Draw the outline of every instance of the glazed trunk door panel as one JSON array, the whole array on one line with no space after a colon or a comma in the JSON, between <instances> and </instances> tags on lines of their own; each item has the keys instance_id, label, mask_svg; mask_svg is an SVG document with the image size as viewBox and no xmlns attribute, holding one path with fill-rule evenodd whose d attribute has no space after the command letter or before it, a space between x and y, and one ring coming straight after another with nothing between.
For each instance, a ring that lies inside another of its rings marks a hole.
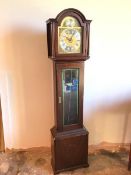
<instances>
[{"instance_id":1,"label":"glazed trunk door panel","mask_svg":"<svg viewBox=\"0 0 131 175\"><path fill-rule=\"evenodd\" d=\"M57 79L58 85L57 83L58 95L58 111L58 130L66 130L80 128L82 124L82 118L83 112L82 114L83 108L83 91L81 91L81 87L83 86L83 80L82 76L83 72L83 63L71 63L69 64L57 63Z\"/></svg>"},{"instance_id":2,"label":"glazed trunk door panel","mask_svg":"<svg viewBox=\"0 0 131 175\"><path fill-rule=\"evenodd\" d=\"M77 68L64 68L66 69L62 69L62 96L63 108L62 110L63 126L74 124L78 124L79 123L79 119L78 102L79 98L78 94L79 86L79 69Z\"/></svg>"}]
</instances>

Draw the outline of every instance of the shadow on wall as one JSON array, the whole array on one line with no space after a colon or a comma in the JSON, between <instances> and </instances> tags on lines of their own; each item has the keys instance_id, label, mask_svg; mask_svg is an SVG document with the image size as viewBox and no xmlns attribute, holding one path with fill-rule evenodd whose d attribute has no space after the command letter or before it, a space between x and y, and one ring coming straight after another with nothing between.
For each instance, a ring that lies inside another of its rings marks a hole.
<instances>
[{"instance_id":1,"label":"shadow on wall","mask_svg":"<svg viewBox=\"0 0 131 175\"><path fill-rule=\"evenodd\" d=\"M105 103L102 105L100 105L93 110L88 113L87 116L88 116L85 121L85 125L88 129L90 134L90 143L97 144L104 141L115 143L127 143L131 142L131 134L130 136L131 130L130 124L131 122L131 99L127 99L127 100L115 102L112 102L112 104Z\"/></svg>"},{"instance_id":2,"label":"shadow on wall","mask_svg":"<svg viewBox=\"0 0 131 175\"><path fill-rule=\"evenodd\" d=\"M49 131L53 124L53 97L52 62L48 58L47 54L46 35L44 32L40 33L29 30L22 29L18 29L13 31L6 36L5 42L6 60L6 69L10 72L13 86L13 99L14 107L15 115L20 117L13 118L15 119L17 130L20 135L16 138L19 139L19 145L22 145L22 140L24 137L25 145L32 146L40 146L46 143L45 145L49 145L49 141L50 135ZM43 132L45 136L43 138Z\"/></svg>"}]
</instances>

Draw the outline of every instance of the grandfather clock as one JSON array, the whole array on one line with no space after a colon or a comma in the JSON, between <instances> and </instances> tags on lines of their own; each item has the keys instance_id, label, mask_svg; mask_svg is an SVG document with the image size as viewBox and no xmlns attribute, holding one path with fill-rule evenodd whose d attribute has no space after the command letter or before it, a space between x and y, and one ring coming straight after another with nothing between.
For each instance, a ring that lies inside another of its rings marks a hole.
<instances>
[{"instance_id":1,"label":"grandfather clock","mask_svg":"<svg viewBox=\"0 0 131 175\"><path fill-rule=\"evenodd\" d=\"M55 126L51 130L51 143L52 159L51 161L54 172L54 174L67 170L71 170L82 167L88 167L88 131L84 128L83 123L83 98L84 76L84 61L89 58L89 33L91 20L87 20L81 12L73 8L69 8L59 13L55 19L50 18L47 22L47 33L48 53L48 57L53 60L54 92L54 100L55 122Z\"/></svg>"}]
</instances>

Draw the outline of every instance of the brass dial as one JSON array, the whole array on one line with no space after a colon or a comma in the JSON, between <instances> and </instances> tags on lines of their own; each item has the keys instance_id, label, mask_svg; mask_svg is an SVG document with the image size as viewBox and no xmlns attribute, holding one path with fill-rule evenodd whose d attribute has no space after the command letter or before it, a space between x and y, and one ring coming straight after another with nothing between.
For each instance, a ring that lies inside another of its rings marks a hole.
<instances>
[{"instance_id":1,"label":"brass dial","mask_svg":"<svg viewBox=\"0 0 131 175\"><path fill-rule=\"evenodd\" d=\"M82 41L81 42L82 38L82 30L79 23L76 18L69 16L65 17L62 21L61 24L58 28L58 53L63 54L80 53L81 53L82 43L81 45Z\"/></svg>"},{"instance_id":2,"label":"brass dial","mask_svg":"<svg viewBox=\"0 0 131 175\"><path fill-rule=\"evenodd\" d=\"M81 31L79 27L75 28L77 27L73 28L61 28L59 36L59 51L62 53L80 53L81 49Z\"/></svg>"}]
</instances>

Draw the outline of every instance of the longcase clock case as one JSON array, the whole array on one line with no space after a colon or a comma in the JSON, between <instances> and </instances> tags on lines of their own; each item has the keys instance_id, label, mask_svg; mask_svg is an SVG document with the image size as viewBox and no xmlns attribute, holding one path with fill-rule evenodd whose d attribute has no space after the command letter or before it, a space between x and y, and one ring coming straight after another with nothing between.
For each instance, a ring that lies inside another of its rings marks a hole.
<instances>
[{"instance_id":1,"label":"longcase clock case","mask_svg":"<svg viewBox=\"0 0 131 175\"><path fill-rule=\"evenodd\" d=\"M89 38L90 20L86 20L83 14L79 11L71 8L72 9L67 9L58 14L55 19L49 19L47 22L47 31L48 53L48 57L53 60L53 66L54 88L54 96L55 126L51 130L51 147L52 157L51 161L54 173L55 174L63 171L72 170L76 168L84 167L88 167L88 131L84 128L83 123L83 101L84 79L84 61L89 58Z\"/></svg>"}]
</instances>

